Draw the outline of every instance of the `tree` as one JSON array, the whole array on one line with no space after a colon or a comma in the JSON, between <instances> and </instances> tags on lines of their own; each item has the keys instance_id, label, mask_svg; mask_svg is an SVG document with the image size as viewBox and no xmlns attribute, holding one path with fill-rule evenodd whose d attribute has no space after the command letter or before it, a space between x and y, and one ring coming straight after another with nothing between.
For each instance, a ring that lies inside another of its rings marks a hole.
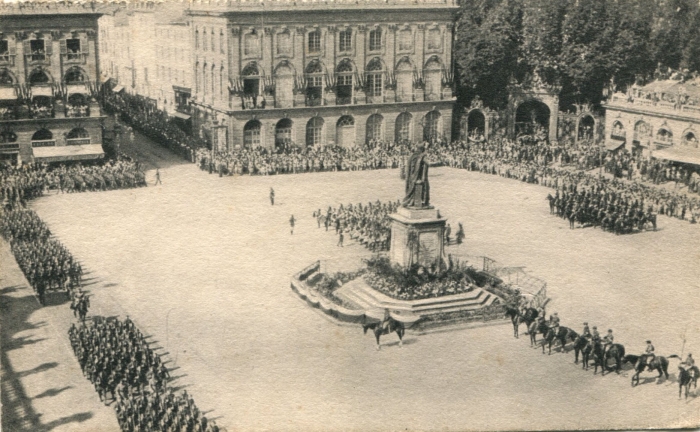
<instances>
[{"instance_id":1,"label":"tree","mask_svg":"<svg viewBox=\"0 0 700 432\"><path fill-rule=\"evenodd\" d=\"M517 78L522 26L522 5L520 0L464 0L462 6L458 24L455 56L459 87L458 95L464 105L478 94L484 101L486 105L497 109L505 106L508 99L508 85L513 77Z\"/></svg>"}]
</instances>

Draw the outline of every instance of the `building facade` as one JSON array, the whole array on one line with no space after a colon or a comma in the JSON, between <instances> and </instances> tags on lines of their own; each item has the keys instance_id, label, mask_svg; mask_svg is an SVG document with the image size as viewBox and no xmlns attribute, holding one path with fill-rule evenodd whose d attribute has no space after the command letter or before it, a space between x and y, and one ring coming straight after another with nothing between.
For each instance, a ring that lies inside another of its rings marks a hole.
<instances>
[{"instance_id":1,"label":"building facade","mask_svg":"<svg viewBox=\"0 0 700 432\"><path fill-rule=\"evenodd\" d=\"M454 104L452 54L454 17L458 7L453 0L381 1L368 0L359 2L340 0L320 5L314 2L249 2L241 1L192 3L187 11L191 35L193 68L192 111L194 129L219 150L261 146L271 149L293 143L300 146L340 145L346 147L392 141L450 139Z\"/></svg>"},{"instance_id":2,"label":"building facade","mask_svg":"<svg viewBox=\"0 0 700 432\"><path fill-rule=\"evenodd\" d=\"M623 146L630 151L637 151L650 156L671 161L700 165L700 80L684 82L674 80L655 81L645 86L632 88L628 94L615 93L605 104L605 141L608 148L618 148Z\"/></svg>"},{"instance_id":3,"label":"building facade","mask_svg":"<svg viewBox=\"0 0 700 432\"><path fill-rule=\"evenodd\" d=\"M4 5L0 11L0 159L14 163L41 161L53 162L62 160L91 159L102 157L102 123L104 118L95 99L99 75L98 40L98 19L101 14L94 4L73 5L44 4L40 6L27 3L19 5Z\"/></svg>"},{"instance_id":4,"label":"building facade","mask_svg":"<svg viewBox=\"0 0 700 432\"><path fill-rule=\"evenodd\" d=\"M102 82L113 81L113 91L122 91L147 98L158 108L182 119L189 119L190 106L189 101L192 91L192 76L193 70L191 33L188 22L184 18L184 5L180 3L163 3L141 2L125 4L100 18L100 49L102 68Z\"/></svg>"}]
</instances>

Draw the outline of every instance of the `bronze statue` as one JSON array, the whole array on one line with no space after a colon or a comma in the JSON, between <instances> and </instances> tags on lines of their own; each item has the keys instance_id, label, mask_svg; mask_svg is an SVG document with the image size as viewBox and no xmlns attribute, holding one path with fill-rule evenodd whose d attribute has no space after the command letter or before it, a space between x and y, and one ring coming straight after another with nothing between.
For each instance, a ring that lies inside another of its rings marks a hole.
<instances>
[{"instance_id":1,"label":"bronze statue","mask_svg":"<svg viewBox=\"0 0 700 432\"><path fill-rule=\"evenodd\" d=\"M405 196L403 200L402 205L407 208L430 208L429 203L428 163L426 159L425 145L420 145L410 158L407 166Z\"/></svg>"}]
</instances>

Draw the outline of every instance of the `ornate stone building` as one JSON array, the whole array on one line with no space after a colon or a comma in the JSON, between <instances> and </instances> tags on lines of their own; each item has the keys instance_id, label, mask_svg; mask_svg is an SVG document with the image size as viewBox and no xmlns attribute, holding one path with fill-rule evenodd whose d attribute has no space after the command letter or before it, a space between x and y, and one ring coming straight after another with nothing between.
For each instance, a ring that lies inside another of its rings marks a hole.
<instances>
[{"instance_id":1,"label":"ornate stone building","mask_svg":"<svg viewBox=\"0 0 700 432\"><path fill-rule=\"evenodd\" d=\"M349 147L379 141L451 139L453 96L452 48L454 19L458 6L454 0L376 0L319 2L233 1L225 2L191 3L188 12L193 50L193 118L195 130L210 140L215 148L225 150L240 146L262 146L272 148L292 143L303 146L338 145Z\"/></svg>"},{"instance_id":2,"label":"ornate stone building","mask_svg":"<svg viewBox=\"0 0 700 432\"><path fill-rule=\"evenodd\" d=\"M623 146L629 150L640 151L654 157L673 161L700 165L700 80L685 82L674 80L655 81L645 86L632 88L627 94L615 93L605 104L605 139L607 148L617 148Z\"/></svg>"},{"instance_id":3,"label":"ornate stone building","mask_svg":"<svg viewBox=\"0 0 700 432\"><path fill-rule=\"evenodd\" d=\"M0 7L0 159L13 162L52 161L102 158L102 118L99 106L94 98L99 74L97 48L98 30L97 21L101 13L94 4L77 5L39 4L24 3L20 4L6 4Z\"/></svg>"}]
</instances>

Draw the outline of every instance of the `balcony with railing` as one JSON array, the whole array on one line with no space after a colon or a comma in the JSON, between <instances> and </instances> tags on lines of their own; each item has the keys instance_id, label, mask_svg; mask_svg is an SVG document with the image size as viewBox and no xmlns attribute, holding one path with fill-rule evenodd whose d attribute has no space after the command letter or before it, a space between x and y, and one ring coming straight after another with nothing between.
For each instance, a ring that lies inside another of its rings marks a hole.
<instances>
[{"instance_id":1,"label":"balcony with railing","mask_svg":"<svg viewBox=\"0 0 700 432\"><path fill-rule=\"evenodd\" d=\"M90 117L90 107L86 105L66 105L65 112L65 116L71 118L86 117Z\"/></svg>"}]
</instances>

